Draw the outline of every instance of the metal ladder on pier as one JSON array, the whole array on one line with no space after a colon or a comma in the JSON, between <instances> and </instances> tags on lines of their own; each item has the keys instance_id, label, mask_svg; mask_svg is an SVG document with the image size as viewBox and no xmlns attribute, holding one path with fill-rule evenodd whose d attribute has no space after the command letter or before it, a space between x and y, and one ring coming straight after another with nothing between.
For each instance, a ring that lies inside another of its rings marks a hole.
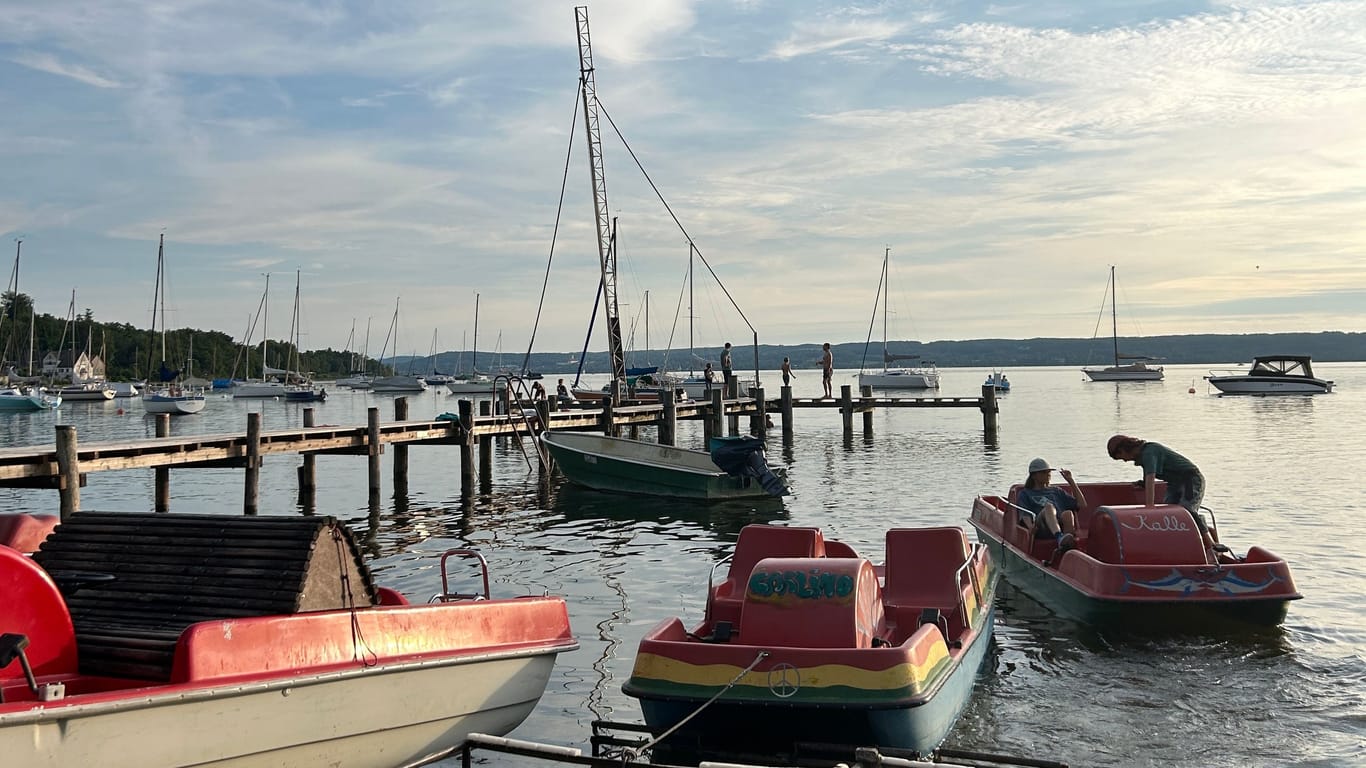
<instances>
[{"instance_id":1,"label":"metal ladder on pier","mask_svg":"<svg viewBox=\"0 0 1366 768\"><path fill-rule=\"evenodd\" d=\"M527 462L529 468L532 468L531 460L525 450L524 437L530 437L541 465L549 466L550 461L548 453L538 438L546 428L540 416L541 412L537 406L538 402L524 380L519 376L508 374L498 374L494 380L494 393L498 391L498 382L503 382L505 386L508 419L518 446Z\"/></svg>"}]
</instances>

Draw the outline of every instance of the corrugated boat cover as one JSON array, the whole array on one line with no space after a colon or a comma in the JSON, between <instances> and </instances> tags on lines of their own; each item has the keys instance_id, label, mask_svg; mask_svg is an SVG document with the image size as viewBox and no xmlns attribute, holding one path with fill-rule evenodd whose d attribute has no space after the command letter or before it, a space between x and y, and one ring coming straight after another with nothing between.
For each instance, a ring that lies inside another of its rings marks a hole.
<instances>
[{"instance_id":1,"label":"corrugated boat cover","mask_svg":"<svg viewBox=\"0 0 1366 768\"><path fill-rule=\"evenodd\" d=\"M332 517L259 517L218 515L79 512L57 527L33 556L62 587L75 626L81 673L165 681L170 677L175 644L184 628L199 621L370 606L377 602L372 579L347 528Z\"/></svg>"}]
</instances>

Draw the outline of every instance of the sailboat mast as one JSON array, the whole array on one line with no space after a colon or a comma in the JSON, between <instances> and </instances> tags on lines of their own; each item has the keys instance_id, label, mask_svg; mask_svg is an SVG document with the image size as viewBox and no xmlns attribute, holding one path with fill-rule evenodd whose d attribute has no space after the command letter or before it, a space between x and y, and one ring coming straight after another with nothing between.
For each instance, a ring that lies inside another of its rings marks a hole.
<instances>
[{"instance_id":1,"label":"sailboat mast","mask_svg":"<svg viewBox=\"0 0 1366 768\"><path fill-rule=\"evenodd\" d=\"M884 373L887 369L887 362L888 358L887 347L888 324L889 304L888 300L889 292L888 279L889 281L889 256L890 248L886 247L884 254L884 261L881 279L882 285L884 317L883 350L883 367Z\"/></svg>"},{"instance_id":2,"label":"sailboat mast","mask_svg":"<svg viewBox=\"0 0 1366 768\"><path fill-rule=\"evenodd\" d=\"M268 303L269 283L270 273L265 273L266 280L265 291L263 295L262 306L262 322L263 340L262 363L262 381L267 381L268 353Z\"/></svg>"},{"instance_id":3,"label":"sailboat mast","mask_svg":"<svg viewBox=\"0 0 1366 768\"><path fill-rule=\"evenodd\" d=\"M592 56L587 6L579 6L575 9L579 49L581 84L597 236L603 291L606 302L607 328L612 377L610 392L613 402L620 402L625 378L625 365L618 308L617 287L617 256L611 244L611 228L601 144L598 102L596 96L595 73Z\"/></svg>"},{"instance_id":4,"label":"sailboat mast","mask_svg":"<svg viewBox=\"0 0 1366 768\"><path fill-rule=\"evenodd\" d=\"M157 262L156 283L154 289L154 304L153 319L154 331L158 319L156 314L160 312L160 323L161 327L160 344L161 359L164 363L166 356L166 333L163 272L164 268L164 233L159 236L159 242Z\"/></svg>"},{"instance_id":5,"label":"sailboat mast","mask_svg":"<svg viewBox=\"0 0 1366 768\"><path fill-rule=\"evenodd\" d=\"M471 352L471 375L478 375L477 364L477 350L478 328L479 304L480 294L476 293L474 320L473 341L473 346Z\"/></svg>"},{"instance_id":6,"label":"sailboat mast","mask_svg":"<svg viewBox=\"0 0 1366 768\"><path fill-rule=\"evenodd\" d=\"M692 376L693 368L693 362L695 358L694 333L694 302L693 289L694 285L693 280L693 260L695 248L694 244L690 240L689 245L688 278L689 302L688 300L689 314L689 359L690 377Z\"/></svg>"},{"instance_id":7,"label":"sailboat mast","mask_svg":"<svg viewBox=\"0 0 1366 768\"><path fill-rule=\"evenodd\" d=\"M1112 316L1112 333L1114 360L1114 364L1117 368L1120 364L1120 358L1118 350L1117 319L1117 296L1115 290L1115 266L1111 264L1110 271L1110 284Z\"/></svg>"}]
</instances>

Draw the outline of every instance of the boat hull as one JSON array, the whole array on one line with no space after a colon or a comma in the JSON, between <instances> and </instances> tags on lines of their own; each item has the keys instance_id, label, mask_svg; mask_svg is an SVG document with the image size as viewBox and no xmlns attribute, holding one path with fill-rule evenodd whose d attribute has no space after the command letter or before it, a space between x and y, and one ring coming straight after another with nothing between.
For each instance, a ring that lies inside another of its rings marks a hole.
<instances>
[{"instance_id":1,"label":"boat hull","mask_svg":"<svg viewBox=\"0 0 1366 768\"><path fill-rule=\"evenodd\" d=\"M1250 376L1212 376L1205 379L1223 394L1236 395L1306 395L1331 393L1334 382L1312 378Z\"/></svg>"},{"instance_id":2,"label":"boat hull","mask_svg":"<svg viewBox=\"0 0 1366 768\"><path fill-rule=\"evenodd\" d=\"M158 394L144 394L142 400L145 412L153 414L189 415L203 411L207 403L206 397L202 395L180 395Z\"/></svg>"},{"instance_id":3,"label":"boat hull","mask_svg":"<svg viewBox=\"0 0 1366 768\"><path fill-rule=\"evenodd\" d=\"M905 369L901 370L890 370L880 373L859 373L859 387L867 386L876 389L937 389L939 385L939 374L935 372L927 372Z\"/></svg>"},{"instance_id":4,"label":"boat hull","mask_svg":"<svg viewBox=\"0 0 1366 768\"><path fill-rule=\"evenodd\" d=\"M58 396L43 394L26 394L5 392L0 394L0 412L28 412L46 410L54 410L61 406L62 399Z\"/></svg>"},{"instance_id":5,"label":"boat hull","mask_svg":"<svg viewBox=\"0 0 1366 768\"><path fill-rule=\"evenodd\" d=\"M731 702L726 696L707 707L666 743L685 752L713 750L776 753L791 749L795 740L863 746L874 745L910 750L926 756L941 744L970 700L973 685L988 650L995 609L986 608L983 631L973 641L933 693L927 697L904 696L900 701L860 702L863 693L855 686L845 687L845 700L803 705L787 704L772 695ZM656 734L673 727L700 708L715 691L708 688L707 695L659 696L637 693L646 723ZM800 677L839 675L838 665L814 664L796 669ZM781 649L769 649L778 665L786 663ZM892 668L882 673L889 677L906 677L905 671Z\"/></svg>"},{"instance_id":6,"label":"boat hull","mask_svg":"<svg viewBox=\"0 0 1366 768\"><path fill-rule=\"evenodd\" d=\"M1007 526L1006 501L997 497L978 497L970 521L1008 581L1055 612L1084 623L1147 631L1180 631L1277 626L1286 619L1289 602L1300 598L1286 562L1260 547L1252 547L1241 561L1213 563L1197 557L1142 557L1128 552L1130 561L1111 563L1098 542L1091 542L1083 531L1076 549L1065 553L1050 565L1045 562L1054 556L1051 540L1034 541L1027 530ZM1186 537L1186 551L1204 556L1204 547L1187 515L1183 524L1176 516L1185 512L1178 507L1113 507L1129 516L1121 522L1126 534L1168 536ZM1103 500L1107 489L1112 494L1137 491L1128 484L1099 484L1082 486L1089 502L1093 495ZM1049 550L1025 552L1021 542ZM1120 541L1120 553L1126 543L1135 551L1134 538ZM1134 521L1152 526L1148 531L1139 531Z\"/></svg>"},{"instance_id":7,"label":"boat hull","mask_svg":"<svg viewBox=\"0 0 1366 768\"><path fill-rule=\"evenodd\" d=\"M96 765L106 768L145 768L149 766L231 766L235 768L265 768L277 766L344 766L348 768L387 768L416 761L462 743L470 732L507 733L523 721L542 695L553 665L554 654L397 665L353 672L283 679L265 683L224 685L208 689L166 690L112 702L0 716L0 749L13 764L36 768Z\"/></svg>"},{"instance_id":8,"label":"boat hull","mask_svg":"<svg viewBox=\"0 0 1366 768\"><path fill-rule=\"evenodd\" d=\"M1153 368L1143 365L1133 365L1131 366L1119 366L1096 369L1083 368L1083 372L1089 377L1091 381L1102 382L1140 381L1160 381L1164 379L1164 372L1161 367Z\"/></svg>"},{"instance_id":9,"label":"boat hull","mask_svg":"<svg viewBox=\"0 0 1366 768\"><path fill-rule=\"evenodd\" d=\"M541 438L562 473L571 481L596 490L635 494L709 500L740 498L773 498L757 477L733 477L715 466L707 453L658 444L578 433L546 432Z\"/></svg>"},{"instance_id":10,"label":"boat hull","mask_svg":"<svg viewBox=\"0 0 1366 768\"><path fill-rule=\"evenodd\" d=\"M789 754L797 742L892 747L927 755L941 744L967 703L978 671L991 644L997 571L985 547L970 548L960 528L895 529L887 534L887 563L878 569L847 546L809 534L813 529L748 526L741 532L726 580L711 590L704 620L688 632L678 618L664 620L644 635L624 693L639 699L647 726L656 734L672 731L663 744L686 754L738 753Z\"/></svg>"}]
</instances>

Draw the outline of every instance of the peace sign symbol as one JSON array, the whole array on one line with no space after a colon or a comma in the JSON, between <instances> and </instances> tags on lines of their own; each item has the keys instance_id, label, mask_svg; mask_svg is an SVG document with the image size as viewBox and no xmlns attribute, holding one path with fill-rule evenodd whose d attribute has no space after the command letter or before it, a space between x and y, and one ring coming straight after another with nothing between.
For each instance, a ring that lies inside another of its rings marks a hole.
<instances>
[{"instance_id":1,"label":"peace sign symbol","mask_svg":"<svg viewBox=\"0 0 1366 768\"><path fill-rule=\"evenodd\" d=\"M801 686L800 673L798 669L789 663L780 663L773 666L768 672L768 683L770 691L779 698L788 698L796 694Z\"/></svg>"}]
</instances>

